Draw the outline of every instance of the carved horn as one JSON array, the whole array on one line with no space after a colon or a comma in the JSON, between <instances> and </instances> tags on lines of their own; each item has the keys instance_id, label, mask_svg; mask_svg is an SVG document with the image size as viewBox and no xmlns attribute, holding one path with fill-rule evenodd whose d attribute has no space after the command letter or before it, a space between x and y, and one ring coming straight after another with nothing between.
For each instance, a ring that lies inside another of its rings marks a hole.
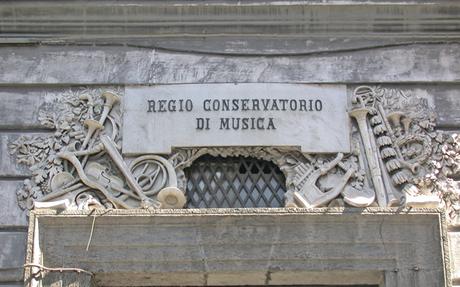
<instances>
[{"instance_id":1,"label":"carved horn","mask_svg":"<svg viewBox=\"0 0 460 287\"><path fill-rule=\"evenodd\" d=\"M130 171L116 147L114 142L106 135L101 135L100 139L106 151L125 178L129 187L138 195L141 200L141 205L145 207L155 207L153 208L159 207L157 202L149 198L144 194L142 189L139 185L135 178Z\"/></svg>"}]
</instances>

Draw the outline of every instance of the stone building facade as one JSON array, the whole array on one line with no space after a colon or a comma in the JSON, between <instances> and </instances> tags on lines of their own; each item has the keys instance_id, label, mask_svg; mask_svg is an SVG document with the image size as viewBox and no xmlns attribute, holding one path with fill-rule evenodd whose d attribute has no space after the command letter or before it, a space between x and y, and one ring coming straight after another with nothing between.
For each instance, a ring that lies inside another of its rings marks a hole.
<instances>
[{"instance_id":1,"label":"stone building facade","mask_svg":"<svg viewBox=\"0 0 460 287\"><path fill-rule=\"evenodd\" d=\"M21 1L0 3L0 188L0 286L239 286L243 285L364 286L460 286L459 228L460 224L460 4L455 1L396 0L384 1L337 0L273 1L96 1Z\"/></svg>"}]
</instances>

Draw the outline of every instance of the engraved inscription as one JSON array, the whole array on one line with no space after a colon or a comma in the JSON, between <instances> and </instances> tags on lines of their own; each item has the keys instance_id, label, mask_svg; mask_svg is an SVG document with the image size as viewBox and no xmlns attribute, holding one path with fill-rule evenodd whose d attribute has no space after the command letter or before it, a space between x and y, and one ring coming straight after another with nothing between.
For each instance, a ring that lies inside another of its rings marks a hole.
<instances>
[{"instance_id":1,"label":"engraved inscription","mask_svg":"<svg viewBox=\"0 0 460 287\"><path fill-rule=\"evenodd\" d=\"M350 151L350 121L347 114L347 98L345 86L339 85L264 84L263 84L209 84L205 85L183 85L144 87L127 87L124 108L124 125L130 128L124 130L123 154L168 153L175 147L226 146L284 146L299 147L304 152L334 153Z\"/></svg>"}]
</instances>

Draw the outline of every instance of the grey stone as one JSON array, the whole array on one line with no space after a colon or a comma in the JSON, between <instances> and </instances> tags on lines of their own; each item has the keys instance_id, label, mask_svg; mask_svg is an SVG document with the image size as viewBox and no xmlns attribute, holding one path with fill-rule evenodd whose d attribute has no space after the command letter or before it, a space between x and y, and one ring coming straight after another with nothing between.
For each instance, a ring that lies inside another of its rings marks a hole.
<instances>
[{"instance_id":1,"label":"grey stone","mask_svg":"<svg viewBox=\"0 0 460 287\"><path fill-rule=\"evenodd\" d=\"M16 194L17 189L22 186L22 181L8 180L2 180L0 183L0 196L2 200L0 200L0 208L1 212L0 217L0 227L26 227L28 223L27 222L27 212L21 209L18 205Z\"/></svg>"},{"instance_id":2,"label":"grey stone","mask_svg":"<svg viewBox=\"0 0 460 287\"><path fill-rule=\"evenodd\" d=\"M98 284L114 286L151 284L160 285L174 285L179 283L184 285L229 284L243 280L262 285L273 280L273 284L329 284L346 283L351 284L382 283L385 272L401 271L394 278L393 284L383 286L409 286L414 282L415 286L446 286L443 251L445 244L440 230L445 230L440 220L439 213L427 210L396 214L392 211L379 209L357 210L329 209L308 210L302 209L249 209L227 210L204 209L200 210L163 210L159 211L117 210L108 213L94 212L95 220L93 236L86 251L93 218L82 213L69 211L58 214L48 211L37 211L39 238L45 235L46 239L40 241L44 265L56 267L77 267L96 273L95 278ZM343 282L338 282L337 277L325 275L330 271L341 275ZM305 276L293 276L295 272L304 272ZM234 281L238 273L240 280ZM320 274L318 270L327 272Z\"/></svg>"},{"instance_id":3,"label":"grey stone","mask_svg":"<svg viewBox=\"0 0 460 287\"><path fill-rule=\"evenodd\" d=\"M400 0L384 1L321 1L317 0L297 1L252 1L236 2L227 0L206 2L194 1L193 5L181 0L156 2L133 1L131 5L117 5L109 8L96 2L67 1L57 4L53 2L37 5L34 1L8 2L0 6L2 43L28 43L32 42L71 43L138 44L157 45L189 50L210 50L216 52L225 52L229 50L238 53L256 52L261 53L299 52L310 51L309 46L316 41L322 43L322 49L326 49L329 45L337 47L333 42L339 42L341 47L350 47L359 48L361 43L379 40L381 44L403 44L426 41L451 41L459 38L459 20L451 16L459 13L460 7L456 1L408 1ZM289 43L297 43L302 49L289 49ZM159 38L167 43L155 43L152 39ZM196 45L204 38L208 40L199 47ZM257 38L252 43L245 40L249 37Z\"/></svg>"},{"instance_id":4,"label":"grey stone","mask_svg":"<svg viewBox=\"0 0 460 287\"><path fill-rule=\"evenodd\" d=\"M450 83L441 84L437 83L427 84L428 83L410 84L399 83L397 84L382 84L381 87L391 89L395 89L399 90L403 93L400 97L409 96L414 96L426 99L426 100L430 107L433 107L437 115L437 127L441 129L456 129L460 130L460 117L458 111L460 108L460 87L458 84ZM347 85L348 93L352 94L354 89L359 85Z\"/></svg>"},{"instance_id":5,"label":"grey stone","mask_svg":"<svg viewBox=\"0 0 460 287\"><path fill-rule=\"evenodd\" d=\"M452 261L451 260L452 274L452 278L455 282L455 280L460 280L460 233L458 232L449 232L449 242Z\"/></svg>"},{"instance_id":6,"label":"grey stone","mask_svg":"<svg viewBox=\"0 0 460 287\"><path fill-rule=\"evenodd\" d=\"M309 55L273 57L251 56L230 56L167 52L161 50L119 47L41 47L0 48L0 81L4 83L75 84L140 84L246 82L323 83L349 83L444 82L458 82L460 78L459 44L447 44L429 45L415 44L410 46L389 47L359 51L339 52L326 55L319 54Z\"/></svg>"},{"instance_id":7,"label":"grey stone","mask_svg":"<svg viewBox=\"0 0 460 287\"><path fill-rule=\"evenodd\" d=\"M27 234L26 232L10 232L0 231L0 282L9 282L20 281L23 277L23 266L25 258L25 249Z\"/></svg>"},{"instance_id":8,"label":"grey stone","mask_svg":"<svg viewBox=\"0 0 460 287\"><path fill-rule=\"evenodd\" d=\"M73 272L49 272L45 277L43 281L43 286L50 286L54 287L67 286L81 286L90 287L95 286L91 276L87 274L83 273Z\"/></svg>"},{"instance_id":9,"label":"grey stone","mask_svg":"<svg viewBox=\"0 0 460 287\"><path fill-rule=\"evenodd\" d=\"M460 90L454 86L452 88L448 86L447 89L438 90L435 97L434 96L436 108L439 116L439 126L442 128L460 129Z\"/></svg>"},{"instance_id":10,"label":"grey stone","mask_svg":"<svg viewBox=\"0 0 460 287\"><path fill-rule=\"evenodd\" d=\"M14 88L8 87L10 88L0 88L0 97L2 100L2 105L0 105L0 114L2 115L2 119L0 123L0 128L5 129L22 129L44 128L39 122L39 108L45 104L47 100L47 93L50 93L52 89L47 91L41 88L28 89Z\"/></svg>"},{"instance_id":11,"label":"grey stone","mask_svg":"<svg viewBox=\"0 0 460 287\"><path fill-rule=\"evenodd\" d=\"M346 35L327 36L317 38L301 35L290 37L286 35L281 36L273 35L273 37L266 37L248 36L243 38L235 36L221 36L190 38L185 39L168 37L164 38L159 37L143 39L134 39L131 41L124 39L112 39L111 43L125 43L132 46L134 40L136 47L153 48L151 49L166 50L172 52L192 52L214 54L219 54L231 56L240 55L263 55L272 56L276 55L280 56L293 55L313 55L318 53L327 54L356 50L365 50L391 46L404 46L411 42L420 42L420 37L412 38L408 35L404 38L397 37L391 38L382 37L356 40Z\"/></svg>"},{"instance_id":12,"label":"grey stone","mask_svg":"<svg viewBox=\"0 0 460 287\"><path fill-rule=\"evenodd\" d=\"M345 86L337 85L312 85L266 84L253 84L171 85L149 87L126 87L123 112L123 154L170 153L172 147L255 146L299 146L303 152L317 153L350 152L350 121L347 112L348 101Z\"/></svg>"}]
</instances>

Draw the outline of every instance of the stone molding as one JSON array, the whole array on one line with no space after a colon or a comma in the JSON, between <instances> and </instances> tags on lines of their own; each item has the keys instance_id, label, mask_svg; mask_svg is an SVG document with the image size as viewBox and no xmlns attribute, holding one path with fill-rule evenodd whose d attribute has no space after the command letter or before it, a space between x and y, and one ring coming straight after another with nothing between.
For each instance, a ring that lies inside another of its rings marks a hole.
<instances>
[{"instance_id":1,"label":"stone molding","mask_svg":"<svg viewBox=\"0 0 460 287\"><path fill-rule=\"evenodd\" d=\"M224 1L178 1L131 1L127 2L97 1L46 1L37 6L35 1L8 2L0 4L1 30L0 42L5 43L125 43L143 45L155 45L169 49L174 49L243 54L251 53L274 54L298 53L315 51L316 42L321 42L324 47L329 41L334 47L350 49L376 45L386 45L459 40L460 20L456 17L460 12L460 4L455 1L358 1L354 0L342 1ZM310 45L299 48L303 43L295 43L298 39L310 41ZM298 47L288 47L281 43L288 39ZM348 44L351 38L355 43L358 38L368 44ZM202 37L218 39L215 41L203 42ZM214 48L200 47L200 43L206 43ZM246 41L243 47L238 47L239 43ZM224 47L218 42L225 42ZM188 38L188 45L184 38Z\"/></svg>"}]
</instances>

